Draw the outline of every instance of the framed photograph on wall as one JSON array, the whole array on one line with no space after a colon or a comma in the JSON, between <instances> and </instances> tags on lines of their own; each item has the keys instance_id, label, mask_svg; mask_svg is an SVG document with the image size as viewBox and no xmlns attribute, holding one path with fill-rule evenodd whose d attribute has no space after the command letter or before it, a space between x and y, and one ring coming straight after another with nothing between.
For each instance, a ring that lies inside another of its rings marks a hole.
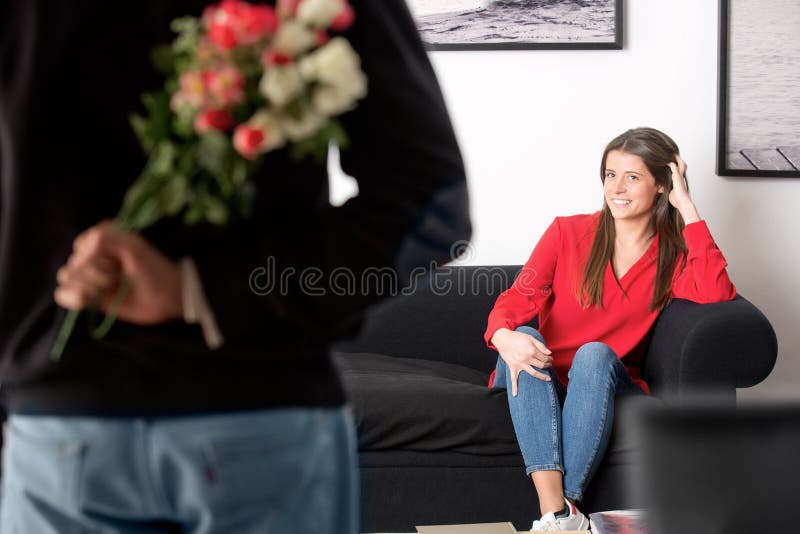
<instances>
[{"instance_id":1,"label":"framed photograph on wall","mask_svg":"<svg viewBox=\"0 0 800 534\"><path fill-rule=\"evenodd\" d=\"M719 176L800 177L800 5L797 0L720 0L717 172Z\"/></svg>"},{"instance_id":2,"label":"framed photograph on wall","mask_svg":"<svg viewBox=\"0 0 800 534\"><path fill-rule=\"evenodd\" d=\"M622 0L407 0L426 46L432 50L567 49L622 49Z\"/></svg>"}]
</instances>

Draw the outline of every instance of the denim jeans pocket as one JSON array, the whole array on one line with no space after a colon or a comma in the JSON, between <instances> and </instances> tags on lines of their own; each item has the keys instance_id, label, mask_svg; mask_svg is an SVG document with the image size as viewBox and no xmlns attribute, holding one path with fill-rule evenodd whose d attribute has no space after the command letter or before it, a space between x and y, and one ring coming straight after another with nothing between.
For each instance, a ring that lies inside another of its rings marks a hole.
<instances>
[{"instance_id":1,"label":"denim jeans pocket","mask_svg":"<svg viewBox=\"0 0 800 534\"><path fill-rule=\"evenodd\" d=\"M313 435L288 435L278 432L267 432L258 434L245 434L220 438L210 438L204 448L206 459L206 479L209 485L209 496L221 504L233 504L239 507L249 504L268 504L273 507L291 497L291 493L303 483L304 468L308 463L308 457L311 453L309 443L315 439Z\"/></svg>"},{"instance_id":2,"label":"denim jeans pocket","mask_svg":"<svg viewBox=\"0 0 800 534\"><path fill-rule=\"evenodd\" d=\"M10 489L21 489L26 495L74 509L79 499L79 479L86 448L86 443L68 437L55 435L37 424L28 426L24 422L16 423L13 417L7 424L7 442L4 454L7 468L4 484Z\"/></svg>"}]
</instances>

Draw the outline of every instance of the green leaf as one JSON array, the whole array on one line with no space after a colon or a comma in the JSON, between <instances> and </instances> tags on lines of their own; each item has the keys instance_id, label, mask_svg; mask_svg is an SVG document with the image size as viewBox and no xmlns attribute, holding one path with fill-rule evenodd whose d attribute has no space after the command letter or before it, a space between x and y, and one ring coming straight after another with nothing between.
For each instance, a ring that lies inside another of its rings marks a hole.
<instances>
[{"instance_id":1,"label":"green leaf","mask_svg":"<svg viewBox=\"0 0 800 534\"><path fill-rule=\"evenodd\" d=\"M255 185L251 182L246 182L238 191L237 202L236 206L240 215L246 218L248 218L252 216L254 208L256 193Z\"/></svg>"},{"instance_id":2,"label":"green leaf","mask_svg":"<svg viewBox=\"0 0 800 534\"><path fill-rule=\"evenodd\" d=\"M152 149L154 142L150 133L150 126L148 121L142 116L138 114L131 114L129 117L129 121L140 145L146 153Z\"/></svg>"},{"instance_id":3,"label":"green leaf","mask_svg":"<svg viewBox=\"0 0 800 534\"><path fill-rule=\"evenodd\" d=\"M117 218L125 228L133 230L140 230L149 226L165 215L173 215L178 213L185 203L188 195L188 186L186 177L175 172L175 160L177 156L177 147L169 141L161 141L153 147L146 166L143 172L126 193L121 210Z\"/></svg>"},{"instance_id":4,"label":"green leaf","mask_svg":"<svg viewBox=\"0 0 800 534\"><path fill-rule=\"evenodd\" d=\"M243 160L239 158L235 158L232 167L232 173L231 180L234 185L238 187L245 185L248 180L248 164Z\"/></svg>"},{"instance_id":5,"label":"green leaf","mask_svg":"<svg viewBox=\"0 0 800 534\"><path fill-rule=\"evenodd\" d=\"M176 56L175 61L175 72L181 73L191 69L195 61L189 56L182 55L180 56Z\"/></svg>"},{"instance_id":6,"label":"green leaf","mask_svg":"<svg viewBox=\"0 0 800 534\"><path fill-rule=\"evenodd\" d=\"M164 91L156 93L150 93L143 95L143 101L149 112L150 134L155 142L168 138L171 130L172 116L170 108L170 96Z\"/></svg>"},{"instance_id":7,"label":"green leaf","mask_svg":"<svg viewBox=\"0 0 800 534\"><path fill-rule=\"evenodd\" d=\"M193 175L197 172L197 165L195 151L193 145L189 144L181 146L180 153L177 164L178 172L179 172L189 177Z\"/></svg>"},{"instance_id":8,"label":"green leaf","mask_svg":"<svg viewBox=\"0 0 800 534\"><path fill-rule=\"evenodd\" d=\"M160 141L153 149L150 155L147 166L149 173L162 176L171 174L173 172L175 159L177 155L177 148L171 141Z\"/></svg>"},{"instance_id":9,"label":"green leaf","mask_svg":"<svg viewBox=\"0 0 800 534\"><path fill-rule=\"evenodd\" d=\"M197 42L200 29L200 20L194 17L187 16L173 20L170 26L171 29L178 34L173 42L172 47L176 54L184 53L189 55L193 54L197 47Z\"/></svg>"},{"instance_id":10,"label":"green leaf","mask_svg":"<svg viewBox=\"0 0 800 534\"><path fill-rule=\"evenodd\" d=\"M205 205L205 217L208 222L219 226L223 226L227 223L229 214L228 209L224 202L212 195L207 195L203 198L203 202Z\"/></svg>"},{"instance_id":11,"label":"green leaf","mask_svg":"<svg viewBox=\"0 0 800 534\"><path fill-rule=\"evenodd\" d=\"M203 207L198 204L194 204L189 207L184 216L184 223L187 225L192 225L197 224L205 220L204 211Z\"/></svg>"},{"instance_id":12,"label":"green leaf","mask_svg":"<svg viewBox=\"0 0 800 534\"><path fill-rule=\"evenodd\" d=\"M175 54L172 47L168 45L156 45L151 51L151 61L157 71L166 76L171 76L174 72Z\"/></svg>"},{"instance_id":13,"label":"green leaf","mask_svg":"<svg viewBox=\"0 0 800 534\"><path fill-rule=\"evenodd\" d=\"M318 164L323 164L326 160L329 140L329 136L323 128L311 137L307 139L293 143L289 148L289 155L293 160L298 161L310 157Z\"/></svg>"},{"instance_id":14,"label":"green leaf","mask_svg":"<svg viewBox=\"0 0 800 534\"><path fill-rule=\"evenodd\" d=\"M350 142L348 137L346 131L338 120L332 118L323 129L330 140L334 141L340 149L345 149L349 147Z\"/></svg>"},{"instance_id":15,"label":"green leaf","mask_svg":"<svg viewBox=\"0 0 800 534\"><path fill-rule=\"evenodd\" d=\"M213 176L218 179L225 175L226 167L226 161L229 155L229 143L227 138L224 134L214 131L212 131L201 136L197 148L196 155L198 166L207 171Z\"/></svg>"},{"instance_id":16,"label":"green leaf","mask_svg":"<svg viewBox=\"0 0 800 534\"><path fill-rule=\"evenodd\" d=\"M197 149L196 155L198 166L209 173L216 181L221 196L228 199L234 194L236 187L236 180L241 171L237 171L235 163L237 159L229 137L219 132L213 131L201 136Z\"/></svg>"},{"instance_id":17,"label":"green leaf","mask_svg":"<svg viewBox=\"0 0 800 534\"><path fill-rule=\"evenodd\" d=\"M349 139L344 129L338 121L334 119L330 119L326 123L318 132L311 137L307 139L293 143L289 148L289 155L293 160L298 161L305 158L310 157L318 164L324 164L327 160L328 148L331 141L335 142L342 149L349 147Z\"/></svg>"},{"instance_id":18,"label":"green leaf","mask_svg":"<svg viewBox=\"0 0 800 534\"><path fill-rule=\"evenodd\" d=\"M129 188L125 195L121 209L117 219L126 224L130 220L134 218L134 214L138 211L148 198L151 197L158 188L160 179L156 176L145 171Z\"/></svg>"},{"instance_id":19,"label":"green leaf","mask_svg":"<svg viewBox=\"0 0 800 534\"><path fill-rule=\"evenodd\" d=\"M159 196L159 201L160 209L164 215L169 216L177 215L186 204L189 196L189 188L188 181L185 175L180 174L176 174L169 178L161 189Z\"/></svg>"},{"instance_id":20,"label":"green leaf","mask_svg":"<svg viewBox=\"0 0 800 534\"><path fill-rule=\"evenodd\" d=\"M298 121L302 120L303 116L308 112L308 105L305 98L301 96L294 99L286 104L283 111L287 114L292 118Z\"/></svg>"},{"instance_id":21,"label":"green leaf","mask_svg":"<svg viewBox=\"0 0 800 534\"><path fill-rule=\"evenodd\" d=\"M167 93L171 95L177 92L180 88L179 82L177 78L171 77L166 80L164 85L164 89Z\"/></svg>"},{"instance_id":22,"label":"green leaf","mask_svg":"<svg viewBox=\"0 0 800 534\"><path fill-rule=\"evenodd\" d=\"M131 214L130 219L126 223L127 229L134 231L139 231L148 227L160 219L162 215L159 205L158 199L154 197L147 197L137 211Z\"/></svg>"},{"instance_id":23,"label":"green leaf","mask_svg":"<svg viewBox=\"0 0 800 534\"><path fill-rule=\"evenodd\" d=\"M183 139L191 139L195 135L193 122L194 122L195 111L188 105L184 105L179 108L177 112L173 117L172 126L173 130L177 136Z\"/></svg>"}]
</instances>

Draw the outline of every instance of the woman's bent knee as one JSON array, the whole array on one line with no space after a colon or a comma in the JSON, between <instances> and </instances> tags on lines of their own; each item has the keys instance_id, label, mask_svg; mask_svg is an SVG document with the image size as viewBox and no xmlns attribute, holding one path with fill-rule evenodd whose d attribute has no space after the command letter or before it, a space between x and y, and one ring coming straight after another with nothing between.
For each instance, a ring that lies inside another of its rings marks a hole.
<instances>
[{"instance_id":1,"label":"woman's bent knee","mask_svg":"<svg viewBox=\"0 0 800 534\"><path fill-rule=\"evenodd\" d=\"M529 335L535 338L544 344L546 342L540 332L534 328L529 326L521 326L517 327L515 331Z\"/></svg>"},{"instance_id":2,"label":"woman's bent knee","mask_svg":"<svg viewBox=\"0 0 800 534\"><path fill-rule=\"evenodd\" d=\"M574 357L571 368L570 374L576 371L585 372L593 376L605 373L612 374L615 362L620 359L610 346L601 342L590 342L580 347Z\"/></svg>"}]
</instances>

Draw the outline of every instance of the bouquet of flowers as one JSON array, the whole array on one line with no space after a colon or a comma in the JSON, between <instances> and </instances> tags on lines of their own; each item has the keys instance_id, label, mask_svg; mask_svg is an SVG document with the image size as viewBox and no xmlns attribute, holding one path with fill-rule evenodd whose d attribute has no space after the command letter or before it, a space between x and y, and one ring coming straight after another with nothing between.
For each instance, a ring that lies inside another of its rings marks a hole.
<instances>
[{"instance_id":1,"label":"bouquet of flowers","mask_svg":"<svg viewBox=\"0 0 800 534\"><path fill-rule=\"evenodd\" d=\"M130 119L136 136L149 158L140 176L128 190L114 224L120 231L140 231L164 217L181 216L186 224L207 223L224 226L234 216L246 217L251 213L255 190L254 176L259 167L261 154L285 147L293 158L314 157L321 162L331 141L346 147L347 135L335 117L354 108L367 91L367 79L360 66L360 58L345 38L334 34L351 26L355 15L347 0L278 0L275 8L266 4L252 4L239 0L226 0L207 7L200 18L186 17L174 20L171 27L178 35L171 44L153 50L155 67L167 77L163 91L142 95L147 115L132 115ZM80 312L72 310L68 314L51 353L55 360L61 356ZM92 329L92 337L102 338L115 320L116 311L128 292L124 278L112 309L101 325Z\"/></svg>"}]
</instances>

